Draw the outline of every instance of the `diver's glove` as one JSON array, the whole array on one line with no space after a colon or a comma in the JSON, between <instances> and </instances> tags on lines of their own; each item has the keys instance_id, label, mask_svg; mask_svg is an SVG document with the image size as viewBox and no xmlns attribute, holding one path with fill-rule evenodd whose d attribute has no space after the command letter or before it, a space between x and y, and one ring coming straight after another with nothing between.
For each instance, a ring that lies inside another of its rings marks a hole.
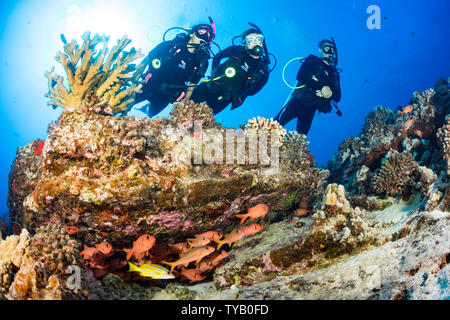
<instances>
[{"instance_id":1,"label":"diver's glove","mask_svg":"<svg viewBox=\"0 0 450 320\"><path fill-rule=\"evenodd\" d=\"M316 95L323 98L328 99L332 96L333 92L332 91L328 86L324 86L321 90L316 90Z\"/></svg>"}]
</instances>

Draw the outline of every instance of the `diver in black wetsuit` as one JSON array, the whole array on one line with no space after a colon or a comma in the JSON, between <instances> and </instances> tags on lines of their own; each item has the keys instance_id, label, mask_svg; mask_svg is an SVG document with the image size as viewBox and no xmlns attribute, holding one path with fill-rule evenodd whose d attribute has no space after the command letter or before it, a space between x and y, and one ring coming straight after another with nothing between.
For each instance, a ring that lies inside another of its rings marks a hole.
<instances>
[{"instance_id":1,"label":"diver in black wetsuit","mask_svg":"<svg viewBox=\"0 0 450 320\"><path fill-rule=\"evenodd\" d=\"M232 103L231 111L242 105L246 98L259 92L267 82L269 77L269 71L267 59L263 58L264 37L261 31L251 27L240 36L245 45L231 46L221 51L213 58L212 69L212 79L207 82L202 83L193 90L192 99L195 103L206 102L209 107L213 109L214 114L221 112L228 104ZM227 58L229 59L219 66L221 60Z\"/></svg>"},{"instance_id":2,"label":"diver in black wetsuit","mask_svg":"<svg viewBox=\"0 0 450 320\"><path fill-rule=\"evenodd\" d=\"M322 40L319 44L319 51L322 52L322 58L312 55L305 59L297 75L297 85L289 100L281 111L275 118L283 126L295 118L297 118L297 131L302 134L308 134L316 111L326 113L330 113L332 109L332 101L339 102L341 98L340 78L338 69L336 68L337 62L337 49L334 41L326 40ZM338 109L338 115L341 116L342 112Z\"/></svg>"},{"instance_id":3,"label":"diver in black wetsuit","mask_svg":"<svg viewBox=\"0 0 450 320\"><path fill-rule=\"evenodd\" d=\"M138 110L145 112L151 117L159 113L169 104L191 95L193 88L200 80L204 75L208 67L210 45L215 37L215 26L211 18L211 25L207 24L195 25L189 33L180 33L172 40L162 42L151 51L146 58L148 66L148 70L142 76L145 81L142 93L136 95L135 104L147 100L151 103Z\"/></svg>"}]
</instances>

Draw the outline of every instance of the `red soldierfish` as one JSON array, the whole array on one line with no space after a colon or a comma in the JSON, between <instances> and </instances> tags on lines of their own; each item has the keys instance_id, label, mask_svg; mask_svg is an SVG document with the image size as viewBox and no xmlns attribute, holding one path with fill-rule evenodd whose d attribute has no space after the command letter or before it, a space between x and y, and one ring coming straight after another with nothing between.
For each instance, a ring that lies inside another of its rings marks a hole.
<instances>
[{"instance_id":1,"label":"red soldierfish","mask_svg":"<svg viewBox=\"0 0 450 320\"><path fill-rule=\"evenodd\" d=\"M110 243L106 242L102 242L102 243L97 244L96 243L95 248L102 252L105 256L106 257L110 257L114 254L114 250L112 245Z\"/></svg>"},{"instance_id":2,"label":"red soldierfish","mask_svg":"<svg viewBox=\"0 0 450 320\"><path fill-rule=\"evenodd\" d=\"M146 256L147 256L148 252L154 245L156 241L155 237L145 234L141 236L137 239L137 240L133 242L133 247L130 249L122 249L127 253L126 260L128 260L132 257L133 257L138 260L140 260Z\"/></svg>"},{"instance_id":3,"label":"red soldierfish","mask_svg":"<svg viewBox=\"0 0 450 320\"><path fill-rule=\"evenodd\" d=\"M406 107L401 110L403 111L399 111L398 114L407 114L412 111L414 107L412 106L414 105L410 105L406 106Z\"/></svg>"},{"instance_id":4,"label":"red soldierfish","mask_svg":"<svg viewBox=\"0 0 450 320\"><path fill-rule=\"evenodd\" d=\"M245 233L245 236L247 236L255 234L259 232L263 229L263 225L259 224L251 224L251 225L244 227L240 228L241 231Z\"/></svg>"},{"instance_id":5,"label":"red soldierfish","mask_svg":"<svg viewBox=\"0 0 450 320\"><path fill-rule=\"evenodd\" d=\"M267 213L269 210L268 206L264 204L259 204L255 206L248 209L248 213L246 214L239 214L235 215L236 217L241 219L240 225L241 224L243 224L247 218L250 218L250 222L260 217L264 217Z\"/></svg>"},{"instance_id":6,"label":"red soldierfish","mask_svg":"<svg viewBox=\"0 0 450 320\"><path fill-rule=\"evenodd\" d=\"M202 275L202 271L197 269L188 269L182 268L180 272L175 271L175 276L181 279L182 280L189 280L190 282L191 283L204 280L207 277L204 275Z\"/></svg>"},{"instance_id":7,"label":"red soldierfish","mask_svg":"<svg viewBox=\"0 0 450 320\"><path fill-rule=\"evenodd\" d=\"M241 239L246 236L245 232L239 229L232 231L230 234L226 235L224 239L223 240L215 241L219 244L218 245L216 249L218 250L220 249L222 245L227 244L231 247L232 243L237 241Z\"/></svg>"},{"instance_id":8,"label":"red soldierfish","mask_svg":"<svg viewBox=\"0 0 450 320\"><path fill-rule=\"evenodd\" d=\"M169 247L173 253L178 254L183 254L189 251L189 247L187 243L183 242L182 243L170 244L168 244Z\"/></svg>"},{"instance_id":9,"label":"red soldierfish","mask_svg":"<svg viewBox=\"0 0 450 320\"><path fill-rule=\"evenodd\" d=\"M228 257L228 253L227 252L222 250L221 252L217 251L210 255L204 259L198 264L197 269L203 272L206 272L212 270L219 264L220 260L224 259L224 258Z\"/></svg>"},{"instance_id":10,"label":"red soldierfish","mask_svg":"<svg viewBox=\"0 0 450 320\"><path fill-rule=\"evenodd\" d=\"M103 253L97 249L93 247L88 247L84 244L84 250L80 252L81 257L84 259L86 265L91 268L104 269L106 268L105 263L105 257Z\"/></svg>"}]
</instances>

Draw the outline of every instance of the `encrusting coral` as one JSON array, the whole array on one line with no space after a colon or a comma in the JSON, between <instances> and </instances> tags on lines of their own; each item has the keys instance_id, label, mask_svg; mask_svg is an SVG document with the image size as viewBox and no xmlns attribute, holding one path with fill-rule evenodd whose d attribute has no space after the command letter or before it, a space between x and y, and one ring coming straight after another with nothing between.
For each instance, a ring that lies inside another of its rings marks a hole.
<instances>
[{"instance_id":1,"label":"encrusting coral","mask_svg":"<svg viewBox=\"0 0 450 320\"><path fill-rule=\"evenodd\" d=\"M96 34L91 39L90 32L86 32L82 35L83 43L81 48L74 39L70 43L64 42L64 52L58 52L56 59L64 68L67 78L69 89L64 86L62 77L54 73L54 66L50 72L44 73L48 80L49 91L46 96L51 99L47 104L62 107L69 111L93 111L97 113L112 114L127 114L133 103L135 94L141 92L141 85L139 78L146 65L142 64L136 67L132 62L137 59L143 57L140 48L137 52L134 48L127 52L122 50L132 41L124 37L109 51L107 45L109 38L103 35ZM96 46L103 44L103 48L97 51Z\"/></svg>"},{"instance_id":2,"label":"encrusting coral","mask_svg":"<svg viewBox=\"0 0 450 320\"><path fill-rule=\"evenodd\" d=\"M278 135L279 139L279 143L281 146L284 137L287 133L286 129L277 121L272 119L267 119L259 116L253 118L248 121L244 127L245 131L254 131L258 134L266 133L269 138L273 134Z\"/></svg>"},{"instance_id":3,"label":"encrusting coral","mask_svg":"<svg viewBox=\"0 0 450 320\"><path fill-rule=\"evenodd\" d=\"M66 233L61 226L51 225L39 229L38 233L32 237L26 229L22 229L20 236L13 235L0 242L0 296L10 299L36 299L56 299L73 298L82 299L86 297L81 290L81 282L79 290L70 290L67 286L68 275L66 271L68 267L82 267L78 249L79 244Z\"/></svg>"},{"instance_id":4,"label":"encrusting coral","mask_svg":"<svg viewBox=\"0 0 450 320\"><path fill-rule=\"evenodd\" d=\"M26 249L23 260L24 263L28 263L36 261L44 262L51 273L60 276L66 274L66 271L69 266L82 265L82 261L79 254L80 244L69 236L64 227L59 226L55 224L49 224L46 226L41 226L33 237L30 244Z\"/></svg>"},{"instance_id":5,"label":"encrusting coral","mask_svg":"<svg viewBox=\"0 0 450 320\"><path fill-rule=\"evenodd\" d=\"M182 101L175 103L171 112L169 118L177 127L181 128L190 129L195 121L201 122L202 128L211 128L215 125L215 120L214 115L212 109L207 106L207 104L203 103L197 104L191 100L182 100Z\"/></svg>"},{"instance_id":6,"label":"encrusting coral","mask_svg":"<svg viewBox=\"0 0 450 320\"><path fill-rule=\"evenodd\" d=\"M379 194L385 193L390 196L395 196L401 194L410 187L410 184L414 179L418 165L409 152L398 153L396 150L390 150L383 162L379 172L374 175L372 187L375 192Z\"/></svg>"}]
</instances>

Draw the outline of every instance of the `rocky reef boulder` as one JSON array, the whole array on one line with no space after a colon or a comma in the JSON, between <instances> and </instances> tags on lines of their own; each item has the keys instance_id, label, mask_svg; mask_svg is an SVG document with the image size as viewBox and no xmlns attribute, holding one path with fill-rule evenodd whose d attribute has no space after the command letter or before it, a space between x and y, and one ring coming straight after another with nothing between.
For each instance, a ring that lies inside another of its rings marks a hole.
<instances>
[{"instance_id":1,"label":"rocky reef boulder","mask_svg":"<svg viewBox=\"0 0 450 320\"><path fill-rule=\"evenodd\" d=\"M259 141L263 141L261 134L269 129L275 137L278 132L271 121L251 121L245 130L227 130L215 122L211 110L205 104L197 105L191 102L180 102L174 109L169 119L140 119L132 117L115 117L86 112L63 112L56 126L45 141L39 144L33 143L19 149L10 176L9 202L11 210L11 221L34 232L39 226L49 223L78 228L75 236L84 243L98 243L105 240L115 245L132 242L140 234L147 233L157 237L159 241L175 241L188 235L213 230L227 233L239 222L232 214L245 212L248 207L262 202L268 205L274 216L294 210L302 198L316 196L322 192L322 184L328 173L316 168L304 137L295 133L286 134L279 128L280 134L265 146L272 152L265 157L275 156L275 160L264 164L252 162L252 146L246 145L243 150L242 162L227 163L225 156L240 156L238 148L223 151L227 143L234 146L235 136L252 134ZM194 162L198 150L201 156L201 161Z\"/></svg>"}]
</instances>

